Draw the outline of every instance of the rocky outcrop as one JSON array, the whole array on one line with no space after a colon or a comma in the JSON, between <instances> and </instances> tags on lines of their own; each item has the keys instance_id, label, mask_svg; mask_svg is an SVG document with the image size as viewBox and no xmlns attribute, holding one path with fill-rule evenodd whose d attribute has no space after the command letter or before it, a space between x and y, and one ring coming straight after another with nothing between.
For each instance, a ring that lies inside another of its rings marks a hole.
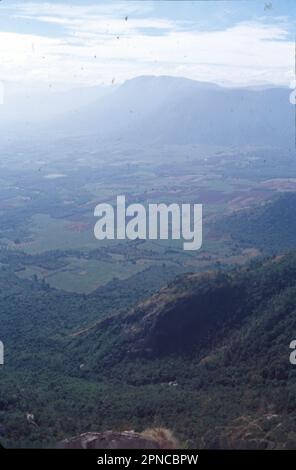
<instances>
[{"instance_id":1,"label":"rocky outcrop","mask_svg":"<svg viewBox=\"0 0 296 470\"><path fill-rule=\"evenodd\" d=\"M100 433L92 432L86 433L64 440L58 444L57 448L72 449L170 449L177 448L177 442L169 431L159 428L161 429L149 430L143 433L137 433L133 431L128 431L118 432L108 431Z\"/></svg>"}]
</instances>

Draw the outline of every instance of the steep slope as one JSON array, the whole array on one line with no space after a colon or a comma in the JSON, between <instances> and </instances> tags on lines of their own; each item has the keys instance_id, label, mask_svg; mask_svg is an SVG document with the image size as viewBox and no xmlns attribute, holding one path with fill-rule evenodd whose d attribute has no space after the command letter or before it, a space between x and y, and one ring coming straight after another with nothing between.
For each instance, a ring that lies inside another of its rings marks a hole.
<instances>
[{"instance_id":1,"label":"steep slope","mask_svg":"<svg viewBox=\"0 0 296 470\"><path fill-rule=\"evenodd\" d=\"M189 439L189 446L225 448L296 448L296 369L290 362L290 342L296 337L296 252L281 258L273 258L227 274L211 273L204 275L185 275L150 299L141 303L127 314L111 317L76 339L72 346L85 360L85 370L80 376L91 378L104 377L122 390L128 385L133 419L139 419L147 427L157 409L157 418L162 425L171 428L182 441ZM144 400L141 406L138 399ZM122 404L121 413L126 405Z\"/></svg>"},{"instance_id":2,"label":"steep slope","mask_svg":"<svg viewBox=\"0 0 296 470\"><path fill-rule=\"evenodd\" d=\"M6 342L7 364L3 369L0 393L0 438L4 445L51 446L66 438L88 432L103 433L109 430L116 432L132 429L139 432L152 427L170 428L178 440L189 447L272 448L296 448L296 369L290 362L290 343L296 336L296 252L281 258L277 257L226 273L219 272L202 275L185 275L129 311L123 310L122 298L126 306L132 303L132 291L123 292L113 311L99 317L106 302L101 296L96 297L97 323L82 317L82 312L87 313L85 301L71 303L69 296L63 296L53 291L44 291L33 286L30 296L24 297L21 284L15 286L11 277L13 292L7 282L3 289L2 308L7 304L7 290L11 290L6 324L15 334L10 333L10 342ZM26 417L29 412L37 426L28 423Z\"/></svg>"},{"instance_id":3,"label":"steep slope","mask_svg":"<svg viewBox=\"0 0 296 470\"><path fill-rule=\"evenodd\" d=\"M117 352L121 351L122 357L142 357L155 358L173 354L178 355L197 353L202 356L206 352L211 350L230 337L240 331L243 326L252 322L254 318L258 321L267 319L273 314L268 306L272 302L281 304L292 296L296 287L296 254L290 255L281 259L273 258L269 261L255 263L253 267L236 270L227 273L217 272L202 274L188 274L182 276L154 296L139 304L126 315L111 317L98 324L96 328L90 332L93 340L100 337L101 333L114 333L117 337L118 348ZM287 321L294 321L294 317L289 317L291 311L287 311ZM258 347L262 346L259 338L257 338Z\"/></svg>"}]
</instances>

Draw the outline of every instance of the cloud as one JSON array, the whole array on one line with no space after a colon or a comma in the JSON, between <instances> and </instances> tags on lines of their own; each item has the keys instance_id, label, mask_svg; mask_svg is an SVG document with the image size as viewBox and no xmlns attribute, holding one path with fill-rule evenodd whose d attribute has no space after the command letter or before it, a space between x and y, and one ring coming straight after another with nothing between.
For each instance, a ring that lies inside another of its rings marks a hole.
<instances>
[{"instance_id":1,"label":"cloud","mask_svg":"<svg viewBox=\"0 0 296 470\"><path fill-rule=\"evenodd\" d=\"M278 23L255 22L242 22L223 30L198 31L190 21L184 22L153 16L153 5L149 2L122 2L109 4L68 6L63 4L35 3L18 4L17 8L10 8L10 14L22 21L30 20L32 27L32 35L16 32L0 32L1 79L32 83L50 83L57 87L63 87L87 85L119 83L134 76L149 74L163 74L180 76L219 83L252 84L260 82L288 85L293 77L294 57L294 44L289 38L288 23L279 19ZM60 35L52 37L45 27L43 34L34 34L34 23L48 26L55 25L61 28Z\"/></svg>"}]
</instances>

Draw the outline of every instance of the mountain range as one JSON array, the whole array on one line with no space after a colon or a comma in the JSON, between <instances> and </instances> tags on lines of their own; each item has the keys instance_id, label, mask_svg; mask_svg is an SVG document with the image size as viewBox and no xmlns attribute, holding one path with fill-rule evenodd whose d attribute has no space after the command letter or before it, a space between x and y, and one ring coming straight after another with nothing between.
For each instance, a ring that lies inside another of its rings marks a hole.
<instances>
[{"instance_id":1,"label":"mountain range","mask_svg":"<svg viewBox=\"0 0 296 470\"><path fill-rule=\"evenodd\" d=\"M142 76L127 81L121 85L108 89L95 88L48 95L39 95L33 99L19 99L19 113L18 104L14 102L17 119L8 119L11 130L17 121L16 131L22 133L30 132L39 137L43 135L62 136L93 136L105 142L122 142L142 144L186 144L191 143L229 145L260 145L290 148L293 144L294 128L294 120L293 107L289 101L290 90L286 88L228 88L209 83L200 82L183 78L164 76ZM9 115L9 105L2 111L2 122L6 122ZM38 126L38 115L41 121Z\"/></svg>"},{"instance_id":2,"label":"mountain range","mask_svg":"<svg viewBox=\"0 0 296 470\"><path fill-rule=\"evenodd\" d=\"M292 144L294 127L293 108L289 101L290 90L283 88L251 89L243 88L224 88L217 85L180 78L162 76L158 77L143 76L127 81L113 92L96 103L81 109L65 126L70 132L94 134L103 140L136 143L184 144L189 143L232 145L267 145L286 146Z\"/></svg>"}]
</instances>

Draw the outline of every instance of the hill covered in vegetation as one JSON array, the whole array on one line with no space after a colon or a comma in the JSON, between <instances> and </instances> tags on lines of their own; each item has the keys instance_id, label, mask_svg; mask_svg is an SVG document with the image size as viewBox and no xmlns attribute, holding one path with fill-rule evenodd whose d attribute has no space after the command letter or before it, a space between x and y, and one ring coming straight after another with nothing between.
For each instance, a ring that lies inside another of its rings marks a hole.
<instances>
[{"instance_id":1,"label":"hill covered in vegetation","mask_svg":"<svg viewBox=\"0 0 296 470\"><path fill-rule=\"evenodd\" d=\"M104 375L107 379L131 388L131 399L143 397L143 404L135 405L133 422L147 422L152 418L174 429L182 440L194 446L274 448L296 447L296 428L294 423L296 415L296 368L289 363L289 346L296 334L296 254L290 254L282 258L278 257L255 263L248 268L232 271L228 273L214 272L203 275L194 274L182 276L151 298L139 304L125 315L111 317L76 338L82 356L86 358L84 375L89 378ZM95 350L88 347L96 344Z\"/></svg>"},{"instance_id":2,"label":"hill covered in vegetation","mask_svg":"<svg viewBox=\"0 0 296 470\"><path fill-rule=\"evenodd\" d=\"M270 199L256 208L241 210L217 223L217 227L226 233L230 234L235 241L248 247L255 247L267 254L275 254L287 252L296 248L296 213L295 209L296 205L296 192L287 192L274 197Z\"/></svg>"},{"instance_id":3,"label":"hill covered in vegetation","mask_svg":"<svg viewBox=\"0 0 296 470\"><path fill-rule=\"evenodd\" d=\"M296 448L296 367L290 364L290 343L296 336L296 252L285 256L262 260L247 267L225 272L182 275L157 294L140 301L134 309L124 308L99 317L97 322L78 328L78 308L70 326L59 323L57 307L52 313L50 322L46 312L34 320L39 330L22 329L24 333L18 344L16 336L7 361L7 367L3 368L0 401L0 429L3 445L51 446L65 438L87 432L124 431L132 430L140 432L149 427L165 427L171 430L184 447L269 448ZM24 312L22 321L27 324L32 316L30 302L34 302L34 295L22 303ZM37 290L35 296L47 295L48 306L52 306L54 291L47 289L45 294ZM18 306L20 291L17 285L11 295ZM67 299L58 298L64 308L74 309L74 305L67 307ZM34 416L34 423L26 418L28 413Z\"/></svg>"}]
</instances>

